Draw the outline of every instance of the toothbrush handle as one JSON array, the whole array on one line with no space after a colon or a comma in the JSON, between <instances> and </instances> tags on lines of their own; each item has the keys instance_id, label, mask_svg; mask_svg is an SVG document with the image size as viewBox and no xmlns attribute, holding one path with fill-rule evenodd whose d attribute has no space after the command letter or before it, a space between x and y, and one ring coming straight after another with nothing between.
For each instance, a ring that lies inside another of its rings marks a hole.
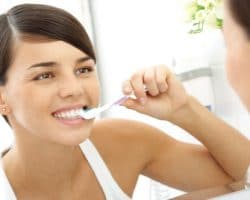
<instances>
[{"instance_id":1,"label":"toothbrush handle","mask_svg":"<svg viewBox=\"0 0 250 200\"><path fill-rule=\"evenodd\" d=\"M129 96L124 96L120 98L119 99L111 103L106 104L98 108L95 109L97 109L101 112L102 112L108 109L113 106L122 104L125 100L129 98Z\"/></svg>"},{"instance_id":2,"label":"toothbrush handle","mask_svg":"<svg viewBox=\"0 0 250 200\"><path fill-rule=\"evenodd\" d=\"M98 108L95 108L99 111L97 112L101 112L105 111L113 106L118 105L119 105L125 101L125 100L129 98L129 96L124 96L115 101L111 103L106 104Z\"/></svg>"},{"instance_id":3,"label":"toothbrush handle","mask_svg":"<svg viewBox=\"0 0 250 200\"><path fill-rule=\"evenodd\" d=\"M129 96L124 96L114 102L114 103L111 104L113 105L119 105L123 103L123 102L129 98Z\"/></svg>"}]
</instances>

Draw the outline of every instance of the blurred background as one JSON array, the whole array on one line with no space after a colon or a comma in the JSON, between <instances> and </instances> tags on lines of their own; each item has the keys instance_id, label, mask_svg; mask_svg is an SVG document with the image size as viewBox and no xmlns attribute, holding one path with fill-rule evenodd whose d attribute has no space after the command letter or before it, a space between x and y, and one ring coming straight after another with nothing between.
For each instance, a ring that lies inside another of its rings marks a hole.
<instances>
[{"instance_id":1,"label":"blurred background","mask_svg":"<svg viewBox=\"0 0 250 200\"><path fill-rule=\"evenodd\" d=\"M178 0L174 1L156 0L76 0L72 1L64 0L0 0L0 13L4 12L14 5L25 3L41 3L56 6L64 9L76 16L85 27L90 36L95 48L98 60L97 64L101 81L102 93L101 103L103 104L121 96L121 85L132 73L141 68L148 67L159 64L166 64L174 71L185 86L189 93L197 97L201 102L206 107L233 126L239 129L245 136L250 137L249 129L250 125L245 121L249 120L249 116L230 87L225 77L224 62L225 47L221 30L213 28L205 28L196 34L190 34L190 26L187 22L186 10L185 6L187 2L192 0ZM139 120L157 127L163 130L171 136L183 141L193 143L200 143L184 131L170 123L157 120L120 107L116 107L99 117L101 118L105 117L126 118ZM145 177L141 176L138 182L133 198L135 200L160 200L169 198L184 193L168 186L164 186ZM0 149L1 151L13 143L13 136L11 130L1 117L0 120Z\"/></svg>"}]
</instances>

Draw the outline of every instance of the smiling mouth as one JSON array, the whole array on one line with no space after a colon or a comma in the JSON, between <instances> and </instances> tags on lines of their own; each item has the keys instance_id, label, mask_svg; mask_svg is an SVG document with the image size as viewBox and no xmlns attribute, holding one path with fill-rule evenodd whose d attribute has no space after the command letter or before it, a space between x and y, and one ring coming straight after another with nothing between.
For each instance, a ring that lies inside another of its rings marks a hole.
<instances>
[{"instance_id":1,"label":"smiling mouth","mask_svg":"<svg viewBox=\"0 0 250 200\"><path fill-rule=\"evenodd\" d=\"M78 108L80 109L73 109L66 111L56 113L52 114L53 116L54 117L58 119L65 120L70 120L81 119L81 116L79 114L82 109L83 108Z\"/></svg>"}]
</instances>

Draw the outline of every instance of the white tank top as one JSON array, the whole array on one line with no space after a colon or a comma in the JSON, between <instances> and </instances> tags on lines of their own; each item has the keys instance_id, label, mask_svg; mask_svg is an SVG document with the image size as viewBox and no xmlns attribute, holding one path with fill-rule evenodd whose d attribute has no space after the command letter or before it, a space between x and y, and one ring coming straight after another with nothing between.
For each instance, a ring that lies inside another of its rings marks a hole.
<instances>
[{"instance_id":1,"label":"white tank top","mask_svg":"<svg viewBox=\"0 0 250 200\"><path fill-rule=\"evenodd\" d=\"M82 144L81 142L80 147L82 151L89 163L104 193L105 197L106 200L131 200L131 198L124 192L122 190L112 176L110 171L107 167L105 163L97 150L91 141L87 139ZM2 164L0 166L0 199L9 200L17 200L17 199L13 190L3 169Z\"/></svg>"}]
</instances>

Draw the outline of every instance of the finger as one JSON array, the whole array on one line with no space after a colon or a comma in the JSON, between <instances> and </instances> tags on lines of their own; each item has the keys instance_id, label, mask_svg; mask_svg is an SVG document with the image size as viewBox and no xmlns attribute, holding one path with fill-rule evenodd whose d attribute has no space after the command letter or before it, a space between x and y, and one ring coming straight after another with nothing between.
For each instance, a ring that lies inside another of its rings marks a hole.
<instances>
[{"instance_id":1,"label":"finger","mask_svg":"<svg viewBox=\"0 0 250 200\"><path fill-rule=\"evenodd\" d=\"M128 95L132 93L133 91L133 90L132 86L129 80L127 80L123 82L122 86L122 90L125 95Z\"/></svg>"},{"instance_id":2,"label":"finger","mask_svg":"<svg viewBox=\"0 0 250 200\"><path fill-rule=\"evenodd\" d=\"M168 87L167 78L170 72L169 71L166 66L162 65L157 67L156 68L155 73L156 78L157 86L160 92L163 93L167 91Z\"/></svg>"},{"instance_id":3,"label":"finger","mask_svg":"<svg viewBox=\"0 0 250 200\"><path fill-rule=\"evenodd\" d=\"M144 74L143 81L147 89L147 92L152 96L157 96L159 94L159 90L156 82L155 69L156 68L150 68L146 70Z\"/></svg>"},{"instance_id":4,"label":"finger","mask_svg":"<svg viewBox=\"0 0 250 200\"><path fill-rule=\"evenodd\" d=\"M135 111L143 113L144 106L137 100L132 98L129 98L126 100L121 104L119 105L124 106L129 109L135 110Z\"/></svg>"},{"instance_id":5,"label":"finger","mask_svg":"<svg viewBox=\"0 0 250 200\"><path fill-rule=\"evenodd\" d=\"M146 93L144 87L143 79L144 71L142 71L142 70L134 74L131 78L130 83L133 89L134 93L134 94L139 101L143 104L145 104L146 100Z\"/></svg>"}]
</instances>

